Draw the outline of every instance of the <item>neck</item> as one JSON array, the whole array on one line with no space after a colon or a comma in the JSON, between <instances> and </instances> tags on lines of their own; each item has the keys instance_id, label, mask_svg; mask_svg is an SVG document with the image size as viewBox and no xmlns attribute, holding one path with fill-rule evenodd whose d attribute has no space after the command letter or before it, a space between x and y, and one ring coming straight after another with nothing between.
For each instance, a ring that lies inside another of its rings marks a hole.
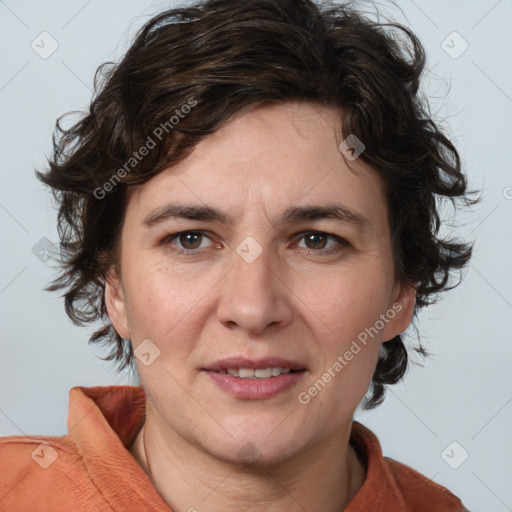
<instances>
[{"instance_id":1,"label":"neck","mask_svg":"<svg viewBox=\"0 0 512 512\"><path fill-rule=\"evenodd\" d=\"M279 464L270 466L260 465L234 465L211 456L198 447L192 445L175 433L165 434L148 416L132 447L131 452L148 476L154 487L174 512L205 512L221 510L228 512L243 509L249 511L290 511L321 510L328 512L339 512L343 510L361 487L365 478L365 470L349 441L351 422L347 429L339 432L320 446L316 446Z\"/></svg>"}]
</instances>

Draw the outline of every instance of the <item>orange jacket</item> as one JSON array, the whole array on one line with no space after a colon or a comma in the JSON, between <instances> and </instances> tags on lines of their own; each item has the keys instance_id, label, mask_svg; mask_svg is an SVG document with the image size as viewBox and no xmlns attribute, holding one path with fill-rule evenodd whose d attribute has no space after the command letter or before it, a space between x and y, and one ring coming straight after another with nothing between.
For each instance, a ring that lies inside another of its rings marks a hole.
<instances>
[{"instance_id":1,"label":"orange jacket","mask_svg":"<svg viewBox=\"0 0 512 512\"><path fill-rule=\"evenodd\" d=\"M171 512L129 450L145 419L145 393L142 386L98 386L94 387L75 387L70 390L68 425L68 436L12 436L0 438L0 511L5 512L57 512L62 511L85 512L141 512L154 511ZM407 466L391 459L383 457L379 441L371 431L354 420L350 440L366 463L367 475L364 484L344 512L463 512L467 512L460 500L444 488Z\"/></svg>"}]
</instances>

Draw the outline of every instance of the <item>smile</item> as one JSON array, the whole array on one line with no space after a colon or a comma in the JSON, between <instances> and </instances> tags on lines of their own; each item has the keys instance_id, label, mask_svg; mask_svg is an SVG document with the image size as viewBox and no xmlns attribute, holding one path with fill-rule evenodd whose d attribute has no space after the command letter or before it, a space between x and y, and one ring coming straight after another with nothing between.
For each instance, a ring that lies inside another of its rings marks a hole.
<instances>
[{"instance_id":1,"label":"smile","mask_svg":"<svg viewBox=\"0 0 512 512\"><path fill-rule=\"evenodd\" d=\"M217 373L226 374L243 379L263 379L268 378L277 377L283 374L288 374L293 371L289 368L275 367L269 367L265 368L254 369L248 368L238 368L220 369Z\"/></svg>"},{"instance_id":2,"label":"smile","mask_svg":"<svg viewBox=\"0 0 512 512\"><path fill-rule=\"evenodd\" d=\"M307 370L292 370L288 368L274 367L258 369L237 368L222 370L203 370L203 374L207 375L219 390L235 399L246 400L261 400L268 399L281 395L285 396L291 389L297 386L307 373Z\"/></svg>"}]
</instances>

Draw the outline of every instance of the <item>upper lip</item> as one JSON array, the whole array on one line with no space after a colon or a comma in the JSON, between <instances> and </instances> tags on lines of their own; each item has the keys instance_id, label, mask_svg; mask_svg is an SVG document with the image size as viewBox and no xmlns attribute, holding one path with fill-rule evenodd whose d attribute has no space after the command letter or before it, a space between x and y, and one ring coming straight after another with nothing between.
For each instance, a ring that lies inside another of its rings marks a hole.
<instances>
[{"instance_id":1,"label":"upper lip","mask_svg":"<svg viewBox=\"0 0 512 512\"><path fill-rule=\"evenodd\" d=\"M218 371L224 369L246 368L253 369L262 369L272 367L288 368L291 370L301 370L305 369L305 366L297 362L278 357L269 357L257 359L251 359L244 357L232 357L219 360L202 368L209 371Z\"/></svg>"}]
</instances>

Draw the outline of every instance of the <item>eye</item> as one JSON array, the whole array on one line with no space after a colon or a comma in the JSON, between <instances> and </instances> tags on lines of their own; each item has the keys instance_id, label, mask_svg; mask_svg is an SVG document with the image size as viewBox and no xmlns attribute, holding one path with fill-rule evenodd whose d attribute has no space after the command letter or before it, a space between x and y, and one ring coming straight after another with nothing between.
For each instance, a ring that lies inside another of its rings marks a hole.
<instances>
[{"instance_id":1,"label":"eye","mask_svg":"<svg viewBox=\"0 0 512 512\"><path fill-rule=\"evenodd\" d=\"M315 252L332 253L341 250L341 246L350 247L350 243L340 237L317 231L309 231L300 234L300 239L304 239L306 245L306 249L312 249L308 252ZM334 243L327 247L328 240L334 241Z\"/></svg>"},{"instance_id":2,"label":"eye","mask_svg":"<svg viewBox=\"0 0 512 512\"><path fill-rule=\"evenodd\" d=\"M328 254L340 251L344 247L351 247L350 243L340 237L323 232L317 231L309 231L299 234L299 240L305 240L306 247L297 245L296 246L301 249L305 249L307 253L324 254ZM213 241L202 230L195 230L191 231L185 231L168 235L162 241L162 245L167 246L172 246L172 250L176 251L177 253L191 256L199 254L202 250L208 247L201 244L206 240ZM219 244L215 245L220 248Z\"/></svg>"},{"instance_id":3,"label":"eye","mask_svg":"<svg viewBox=\"0 0 512 512\"><path fill-rule=\"evenodd\" d=\"M167 245L172 245L177 252L183 254L190 255L198 253L200 249L204 249L205 247L201 247L201 242L205 239L212 240L201 231L185 231L169 235L162 240L162 244ZM181 247L174 244L173 240L177 240Z\"/></svg>"}]
</instances>

